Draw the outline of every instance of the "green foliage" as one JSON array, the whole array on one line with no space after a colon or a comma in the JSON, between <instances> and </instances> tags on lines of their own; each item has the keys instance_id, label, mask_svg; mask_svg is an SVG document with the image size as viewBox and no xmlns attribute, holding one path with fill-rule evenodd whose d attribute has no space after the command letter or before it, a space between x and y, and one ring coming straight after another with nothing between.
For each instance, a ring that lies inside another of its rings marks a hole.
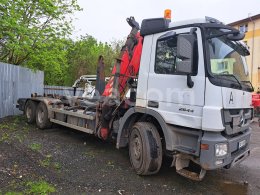
<instances>
[{"instance_id":1,"label":"green foliage","mask_svg":"<svg viewBox=\"0 0 260 195\"><path fill-rule=\"evenodd\" d=\"M54 187L46 182L47 181L41 181L37 182L29 182L25 185L30 188L28 189L27 193L30 194L37 194L42 195L49 194L55 192L56 192L56 191L55 187Z\"/></svg>"},{"instance_id":2,"label":"green foliage","mask_svg":"<svg viewBox=\"0 0 260 195\"><path fill-rule=\"evenodd\" d=\"M45 44L49 44L53 42L58 38L66 37L72 31L71 22L72 18L69 16L80 9L76 0L68 0L64 1L60 0L16 0L10 1L6 0L2 0L0 6L1 21L0 26L0 36L1 48L0 59L9 63L18 65L27 62L30 57L37 52L46 47Z\"/></svg>"},{"instance_id":3,"label":"green foliage","mask_svg":"<svg viewBox=\"0 0 260 195\"><path fill-rule=\"evenodd\" d=\"M8 124L0 124L0 130L8 130L9 128Z\"/></svg>"},{"instance_id":4,"label":"green foliage","mask_svg":"<svg viewBox=\"0 0 260 195\"><path fill-rule=\"evenodd\" d=\"M46 158L45 159L40 161L40 165L44 167L49 167L51 163L51 161L52 155L46 155Z\"/></svg>"},{"instance_id":5,"label":"green foliage","mask_svg":"<svg viewBox=\"0 0 260 195\"><path fill-rule=\"evenodd\" d=\"M1 135L0 142L0 143L4 142L8 142L10 139L10 135L8 133L4 133Z\"/></svg>"},{"instance_id":6,"label":"green foliage","mask_svg":"<svg viewBox=\"0 0 260 195\"><path fill-rule=\"evenodd\" d=\"M45 78L45 84L54 85L64 85L65 74L64 74L68 67L67 56L67 47L69 47L70 43L70 41L65 39L56 39L55 41L48 43L43 44L41 50L35 52L27 63L27 67L34 69L44 70Z\"/></svg>"},{"instance_id":7,"label":"green foliage","mask_svg":"<svg viewBox=\"0 0 260 195\"><path fill-rule=\"evenodd\" d=\"M56 162L53 164L53 165L56 170L60 170L62 167L60 163Z\"/></svg>"},{"instance_id":8,"label":"green foliage","mask_svg":"<svg viewBox=\"0 0 260 195\"><path fill-rule=\"evenodd\" d=\"M41 150L42 146L40 143L33 143L29 145L29 148L33 150L34 151L38 151L39 152Z\"/></svg>"},{"instance_id":9,"label":"green foliage","mask_svg":"<svg viewBox=\"0 0 260 195\"><path fill-rule=\"evenodd\" d=\"M4 195L23 195L23 193L19 192L8 192ZM1 194L1 193L0 192L0 194Z\"/></svg>"},{"instance_id":10,"label":"green foliage","mask_svg":"<svg viewBox=\"0 0 260 195\"><path fill-rule=\"evenodd\" d=\"M61 79L62 79L61 75L67 64L65 46L67 46L64 39L70 35L72 31L72 16L74 12L81 10L76 0L15 0L11 1L7 0L1 0L0 5L0 61L6 62L11 64L20 65L35 69L44 70L46 73L46 83L51 84L57 83L58 84L62 84Z\"/></svg>"},{"instance_id":11,"label":"green foliage","mask_svg":"<svg viewBox=\"0 0 260 195\"><path fill-rule=\"evenodd\" d=\"M0 61L12 64L24 66L32 69L45 71L45 84L52 85L72 85L79 76L86 74L96 74L97 61L99 55L103 55L105 60L105 72L107 76L110 76L111 69L122 45L122 41L113 41L111 44L98 42L95 38L89 35L83 36L78 40L74 41L68 38L72 31L72 17L75 12L81 10L76 0L0 0Z\"/></svg>"},{"instance_id":12,"label":"green foliage","mask_svg":"<svg viewBox=\"0 0 260 195\"><path fill-rule=\"evenodd\" d=\"M73 84L74 81L82 75L92 74L96 74L96 72L98 61L98 57L101 55L105 56L104 57L105 69L105 73L108 77L109 76L115 60L119 52L118 48L112 46L107 43L103 43L99 42L93 37L89 35L85 35L87 36L83 36L77 41L72 44L68 51L68 61L69 65L67 69L67 77L66 84L69 85Z\"/></svg>"}]
</instances>

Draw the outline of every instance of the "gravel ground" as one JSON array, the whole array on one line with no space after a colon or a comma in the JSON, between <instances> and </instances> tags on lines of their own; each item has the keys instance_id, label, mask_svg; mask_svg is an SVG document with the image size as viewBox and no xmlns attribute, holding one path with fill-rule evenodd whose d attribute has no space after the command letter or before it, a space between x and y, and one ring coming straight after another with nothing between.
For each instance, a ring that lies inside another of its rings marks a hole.
<instances>
[{"instance_id":1,"label":"gravel ground","mask_svg":"<svg viewBox=\"0 0 260 195\"><path fill-rule=\"evenodd\" d=\"M169 162L165 161L160 171L157 175L141 177L136 175L130 164L127 149L116 150L115 144L104 142L92 136L76 131L58 126L48 130L40 130L34 125L27 125L23 116L9 117L0 120L0 194L5 194L9 192L18 192L32 194L36 191L44 193L53 192L60 194L170 194L260 194L260 129L256 122L252 124L253 134L251 141L251 156L245 161L230 170L226 170L222 169L208 172L205 178L202 182L195 182L182 177L176 173L174 168L169 168Z\"/></svg>"}]
</instances>

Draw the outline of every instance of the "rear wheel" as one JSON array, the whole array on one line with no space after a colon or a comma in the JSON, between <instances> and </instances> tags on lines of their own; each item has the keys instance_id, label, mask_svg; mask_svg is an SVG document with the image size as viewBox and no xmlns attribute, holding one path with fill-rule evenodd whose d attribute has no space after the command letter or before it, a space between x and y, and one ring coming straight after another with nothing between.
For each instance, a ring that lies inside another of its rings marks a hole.
<instances>
[{"instance_id":1,"label":"rear wheel","mask_svg":"<svg viewBox=\"0 0 260 195\"><path fill-rule=\"evenodd\" d=\"M36 118L36 111L37 103L31 100L28 100L25 106L25 108L24 112L27 119L27 121L29 124L33 124L35 122Z\"/></svg>"},{"instance_id":2,"label":"rear wheel","mask_svg":"<svg viewBox=\"0 0 260 195\"><path fill-rule=\"evenodd\" d=\"M44 129L51 128L52 124L49 119L48 116L48 111L46 105L42 102L40 102L37 107L36 112L36 122L37 126L41 129Z\"/></svg>"},{"instance_id":3,"label":"rear wheel","mask_svg":"<svg viewBox=\"0 0 260 195\"><path fill-rule=\"evenodd\" d=\"M160 137L158 132L156 128L153 124L146 122L137 122L133 127L130 134L129 145L129 154L131 163L135 170L138 175L149 175L157 173L160 170L162 162L162 146Z\"/></svg>"}]
</instances>

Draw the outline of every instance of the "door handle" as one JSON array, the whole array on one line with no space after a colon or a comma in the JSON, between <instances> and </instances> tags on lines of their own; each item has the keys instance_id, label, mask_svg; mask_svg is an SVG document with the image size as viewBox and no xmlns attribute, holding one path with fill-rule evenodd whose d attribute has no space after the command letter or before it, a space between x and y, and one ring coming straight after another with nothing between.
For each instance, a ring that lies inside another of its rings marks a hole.
<instances>
[{"instance_id":1,"label":"door handle","mask_svg":"<svg viewBox=\"0 0 260 195\"><path fill-rule=\"evenodd\" d=\"M155 101L148 101L148 107L159 108L159 102Z\"/></svg>"}]
</instances>

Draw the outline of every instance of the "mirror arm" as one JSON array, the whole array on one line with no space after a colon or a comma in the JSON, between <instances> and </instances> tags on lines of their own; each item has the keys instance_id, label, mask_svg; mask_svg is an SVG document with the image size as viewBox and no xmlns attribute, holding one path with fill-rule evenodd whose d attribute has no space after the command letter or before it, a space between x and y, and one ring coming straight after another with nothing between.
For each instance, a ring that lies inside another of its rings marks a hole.
<instances>
[{"instance_id":1,"label":"mirror arm","mask_svg":"<svg viewBox=\"0 0 260 195\"><path fill-rule=\"evenodd\" d=\"M193 80L192 79L190 74L188 74L187 77L187 85L189 88L193 88L194 84Z\"/></svg>"},{"instance_id":2,"label":"mirror arm","mask_svg":"<svg viewBox=\"0 0 260 195\"><path fill-rule=\"evenodd\" d=\"M192 36L197 30L197 28L191 28L190 33Z\"/></svg>"},{"instance_id":3,"label":"mirror arm","mask_svg":"<svg viewBox=\"0 0 260 195\"><path fill-rule=\"evenodd\" d=\"M193 88L194 84L194 83L191 77L191 74L188 74L187 77L187 85L189 88ZM197 28L191 28L190 33L191 35L195 34L195 33L197 30Z\"/></svg>"}]
</instances>

